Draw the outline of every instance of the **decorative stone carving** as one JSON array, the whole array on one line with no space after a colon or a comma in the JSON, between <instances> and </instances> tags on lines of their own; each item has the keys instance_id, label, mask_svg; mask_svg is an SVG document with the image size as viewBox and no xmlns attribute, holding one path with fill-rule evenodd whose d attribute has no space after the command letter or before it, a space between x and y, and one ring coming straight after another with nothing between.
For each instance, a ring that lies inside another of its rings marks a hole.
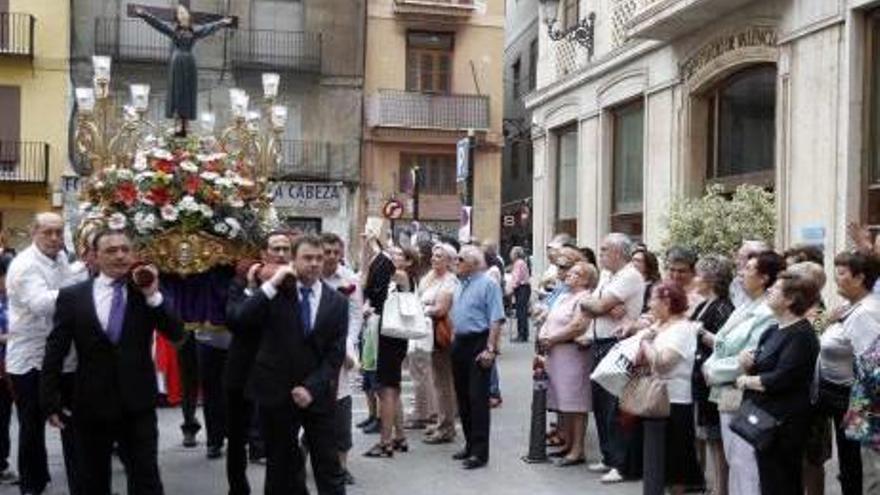
<instances>
[{"instance_id":1,"label":"decorative stone carving","mask_svg":"<svg viewBox=\"0 0 880 495\"><path fill-rule=\"evenodd\" d=\"M778 37L776 29L772 27L762 27L754 26L741 31L733 33L717 38L706 44L693 55L681 64L681 72L683 80L688 81L703 68L711 62L724 54L748 47L776 47Z\"/></svg>"}]
</instances>

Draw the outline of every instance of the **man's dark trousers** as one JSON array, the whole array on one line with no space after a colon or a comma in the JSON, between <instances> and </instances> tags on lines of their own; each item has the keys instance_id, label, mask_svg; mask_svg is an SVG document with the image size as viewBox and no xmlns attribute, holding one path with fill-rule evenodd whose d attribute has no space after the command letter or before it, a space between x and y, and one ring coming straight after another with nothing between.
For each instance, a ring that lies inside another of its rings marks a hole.
<instances>
[{"instance_id":1,"label":"man's dark trousers","mask_svg":"<svg viewBox=\"0 0 880 495\"><path fill-rule=\"evenodd\" d=\"M22 375L10 375L15 393L19 427L19 447L18 464L21 493L42 493L50 480L45 437L46 423L45 415L40 406L39 400L40 370L33 369ZM83 495L87 493L82 488L81 471L76 449L77 446L75 428L71 427L61 430L62 448L70 495ZM61 379L61 392L63 402L69 407L72 400L74 381L74 373L64 373Z\"/></svg>"},{"instance_id":2,"label":"man's dark trousers","mask_svg":"<svg viewBox=\"0 0 880 495\"><path fill-rule=\"evenodd\" d=\"M201 425L196 418L196 411L198 403L199 382L198 363L198 354L195 336L192 331L187 331L185 341L177 348L177 355L182 393L181 402L181 410L183 414L183 423L180 430L185 434L189 433L194 435L201 429Z\"/></svg>"},{"instance_id":3,"label":"man's dark trousers","mask_svg":"<svg viewBox=\"0 0 880 495\"><path fill-rule=\"evenodd\" d=\"M125 414L119 418L111 421L104 420L96 421L74 419L77 431L80 449L84 457L85 476L84 480L88 495L111 495L111 457L114 443L118 444L118 451L127 475L127 493L131 495L163 495L163 489L157 464L158 438L157 419L155 409L141 412Z\"/></svg>"},{"instance_id":4,"label":"man's dark trousers","mask_svg":"<svg viewBox=\"0 0 880 495\"><path fill-rule=\"evenodd\" d=\"M291 402L276 406L260 406L260 414L265 438L267 459L265 490L265 495L307 495L304 470L291 468L304 465L301 451L296 442L301 428L305 428L306 442L309 446L309 454L319 495L345 495L345 487L335 441L335 404L326 409L318 412L300 409Z\"/></svg>"},{"instance_id":5,"label":"man's dark trousers","mask_svg":"<svg viewBox=\"0 0 880 495\"><path fill-rule=\"evenodd\" d=\"M0 376L0 472L4 472L10 468L9 459L11 451L11 445L9 431L13 402L13 398L11 381L5 377Z\"/></svg>"},{"instance_id":6,"label":"man's dark trousers","mask_svg":"<svg viewBox=\"0 0 880 495\"><path fill-rule=\"evenodd\" d=\"M227 356L227 350L212 346L206 343L198 342L198 351L199 374L201 378L201 385L203 401L203 409L208 447L222 447L226 436L226 400L223 383L223 379Z\"/></svg>"},{"instance_id":7,"label":"man's dark trousers","mask_svg":"<svg viewBox=\"0 0 880 495\"><path fill-rule=\"evenodd\" d=\"M246 472L248 463L247 448L254 411L253 404L245 398L243 389L226 389L227 415L226 413L228 442L226 458L227 476L230 495L249 495L251 491Z\"/></svg>"},{"instance_id":8,"label":"man's dark trousers","mask_svg":"<svg viewBox=\"0 0 880 495\"><path fill-rule=\"evenodd\" d=\"M465 448L468 454L486 462L489 458L489 445L490 423L489 394L491 368L484 368L476 362L478 355L487 348L488 331L477 334L456 334L451 355L455 389L459 412L466 443Z\"/></svg>"}]
</instances>

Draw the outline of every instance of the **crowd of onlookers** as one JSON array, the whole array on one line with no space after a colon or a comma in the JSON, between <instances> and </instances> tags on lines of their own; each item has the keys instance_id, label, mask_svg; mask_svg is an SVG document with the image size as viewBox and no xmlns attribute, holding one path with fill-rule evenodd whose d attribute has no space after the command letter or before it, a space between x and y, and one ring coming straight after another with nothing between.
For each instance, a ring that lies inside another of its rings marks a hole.
<instances>
[{"instance_id":1,"label":"crowd of onlookers","mask_svg":"<svg viewBox=\"0 0 880 495\"><path fill-rule=\"evenodd\" d=\"M817 246L796 246L780 254L765 242L746 240L736 253L697 253L684 246L670 246L660 257L622 234L610 234L600 243L597 261L591 250L579 248L567 234L557 235L547 247L549 268L536 282L532 313L536 329L537 366L544 369L548 378L548 407L557 417L546 438L559 467L586 464L585 433L590 412L596 423L599 459L587 469L602 473L602 483L642 480L645 494L704 492L720 495L824 493L824 465L831 457L833 440L836 446L840 487L843 495L880 493L880 263L880 241L875 245L868 230L853 225L850 238L852 248L828 258L834 286L826 290L825 254ZM628 355L619 372L627 383L621 390L607 385L594 374L615 368L605 359L618 361ZM639 416L633 413L633 399L664 407Z\"/></svg>"}]
</instances>

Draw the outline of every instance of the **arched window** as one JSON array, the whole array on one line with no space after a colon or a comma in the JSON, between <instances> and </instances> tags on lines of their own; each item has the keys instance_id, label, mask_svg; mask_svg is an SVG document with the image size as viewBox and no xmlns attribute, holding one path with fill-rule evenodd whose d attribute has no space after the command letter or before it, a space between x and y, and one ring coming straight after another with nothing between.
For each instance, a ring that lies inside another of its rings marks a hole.
<instances>
[{"instance_id":1,"label":"arched window","mask_svg":"<svg viewBox=\"0 0 880 495\"><path fill-rule=\"evenodd\" d=\"M776 66L762 64L739 71L725 78L706 93L708 116L707 168L706 177L711 182L720 182L730 186L749 183L772 187L774 178L775 122L776 90Z\"/></svg>"}]
</instances>

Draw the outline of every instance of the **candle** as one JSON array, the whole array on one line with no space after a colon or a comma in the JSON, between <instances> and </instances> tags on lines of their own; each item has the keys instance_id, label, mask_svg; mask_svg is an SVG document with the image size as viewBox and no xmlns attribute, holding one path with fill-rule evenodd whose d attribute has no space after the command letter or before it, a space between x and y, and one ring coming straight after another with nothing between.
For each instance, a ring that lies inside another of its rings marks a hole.
<instances>
[{"instance_id":1,"label":"candle","mask_svg":"<svg viewBox=\"0 0 880 495\"><path fill-rule=\"evenodd\" d=\"M280 82L280 75L276 73L262 73L262 82L263 86L264 96L269 99L275 98L277 96Z\"/></svg>"},{"instance_id":2,"label":"candle","mask_svg":"<svg viewBox=\"0 0 880 495\"><path fill-rule=\"evenodd\" d=\"M233 116L236 118L245 118L247 113L248 104L249 98L247 94L243 89L237 88L232 88L229 90L230 98L230 104Z\"/></svg>"},{"instance_id":3,"label":"candle","mask_svg":"<svg viewBox=\"0 0 880 495\"><path fill-rule=\"evenodd\" d=\"M75 89L76 101L80 112L87 114L94 112L95 102L95 94L93 88L79 87Z\"/></svg>"},{"instance_id":4,"label":"candle","mask_svg":"<svg viewBox=\"0 0 880 495\"><path fill-rule=\"evenodd\" d=\"M111 57L95 55L92 58L95 80L98 82L105 84L109 83L110 79L111 61Z\"/></svg>"},{"instance_id":5,"label":"candle","mask_svg":"<svg viewBox=\"0 0 880 495\"><path fill-rule=\"evenodd\" d=\"M213 133L215 128L216 120L216 115L212 112L202 112L200 116L200 122L201 128L205 134L209 134Z\"/></svg>"},{"instance_id":6,"label":"candle","mask_svg":"<svg viewBox=\"0 0 880 495\"><path fill-rule=\"evenodd\" d=\"M285 127L288 115L288 110L286 106L280 105L274 105L271 110L271 114L270 121L272 125L275 129L282 129Z\"/></svg>"},{"instance_id":7,"label":"candle","mask_svg":"<svg viewBox=\"0 0 880 495\"><path fill-rule=\"evenodd\" d=\"M142 112L147 110L149 103L150 86L145 84L131 84L130 88L132 105L137 112Z\"/></svg>"}]
</instances>

